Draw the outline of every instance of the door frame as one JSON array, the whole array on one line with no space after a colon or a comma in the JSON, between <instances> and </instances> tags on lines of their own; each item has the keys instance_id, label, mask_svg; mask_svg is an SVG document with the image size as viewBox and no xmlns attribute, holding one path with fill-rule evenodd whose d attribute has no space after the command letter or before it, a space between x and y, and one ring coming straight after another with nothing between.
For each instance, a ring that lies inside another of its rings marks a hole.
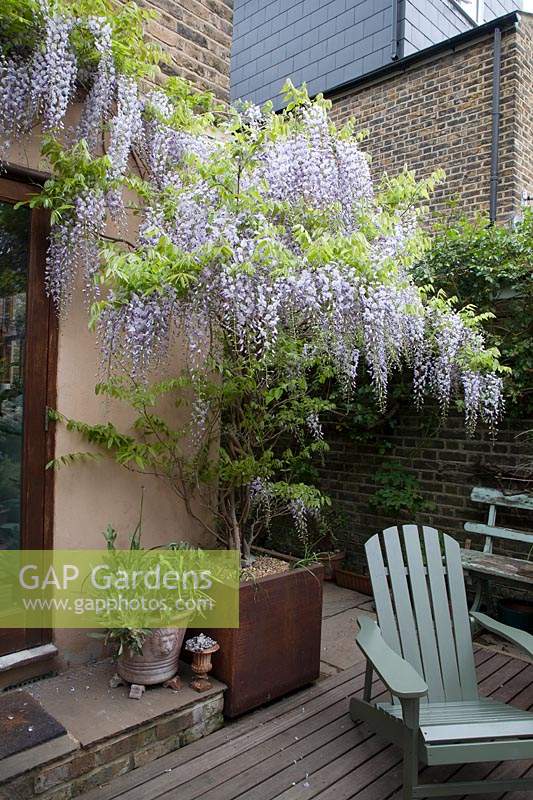
<instances>
[{"instance_id":1,"label":"door frame","mask_svg":"<svg viewBox=\"0 0 533 800\"><path fill-rule=\"evenodd\" d=\"M45 291L45 261L49 230L49 214L42 209L31 209L30 216L29 247L24 364L24 390L21 499L21 549L53 549L53 534L54 474L45 467L54 457L54 443L53 426L48 424L48 408L56 408L56 390L58 329L57 316ZM51 642L52 631L48 629L0 630L0 651L13 652ZM38 185L31 185L9 177L9 171L5 177L0 177L0 200L14 203L26 200L39 189Z\"/></svg>"}]
</instances>

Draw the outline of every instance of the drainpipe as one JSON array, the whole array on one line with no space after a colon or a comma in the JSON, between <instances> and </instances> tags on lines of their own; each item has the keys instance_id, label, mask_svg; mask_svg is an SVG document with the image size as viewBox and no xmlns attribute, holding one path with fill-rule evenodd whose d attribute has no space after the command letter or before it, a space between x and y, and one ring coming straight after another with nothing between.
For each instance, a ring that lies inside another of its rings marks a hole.
<instances>
[{"instance_id":1,"label":"drainpipe","mask_svg":"<svg viewBox=\"0 0 533 800\"><path fill-rule=\"evenodd\" d=\"M399 57L399 4L400 0L392 0L392 27L391 50L391 60L396 61Z\"/></svg>"},{"instance_id":2,"label":"drainpipe","mask_svg":"<svg viewBox=\"0 0 533 800\"><path fill-rule=\"evenodd\" d=\"M497 215L498 172L499 152L500 108L501 52L501 29L497 26L494 30L493 59L492 106L491 162L490 177L490 192L489 213L490 223L492 224L496 221Z\"/></svg>"}]
</instances>

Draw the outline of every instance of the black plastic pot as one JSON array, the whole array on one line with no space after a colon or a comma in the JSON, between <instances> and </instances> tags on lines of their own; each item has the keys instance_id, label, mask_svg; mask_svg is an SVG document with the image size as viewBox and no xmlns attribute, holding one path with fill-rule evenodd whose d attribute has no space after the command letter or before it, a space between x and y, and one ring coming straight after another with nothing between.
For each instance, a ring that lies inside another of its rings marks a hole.
<instances>
[{"instance_id":1,"label":"black plastic pot","mask_svg":"<svg viewBox=\"0 0 533 800\"><path fill-rule=\"evenodd\" d=\"M501 599L498 604L500 621L505 624L533 634L533 602L528 600L514 599Z\"/></svg>"}]
</instances>

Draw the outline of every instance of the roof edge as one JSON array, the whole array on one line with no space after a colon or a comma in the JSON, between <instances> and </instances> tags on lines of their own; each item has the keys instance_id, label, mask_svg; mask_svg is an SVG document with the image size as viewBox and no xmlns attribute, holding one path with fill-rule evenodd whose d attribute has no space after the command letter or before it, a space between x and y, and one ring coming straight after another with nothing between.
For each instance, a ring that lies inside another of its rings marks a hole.
<instances>
[{"instance_id":1,"label":"roof edge","mask_svg":"<svg viewBox=\"0 0 533 800\"><path fill-rule=\"evenodd\" d=\"M350 90L389 75L405 72L410 66L440 53L455 52L460 45L484 37L495 29L508 30L518 25L521 16L524 12L515 11L470 29L450 38L385 65L365 74L344 82L323 92L324 97L334 99L336 95L345 93ZM532 16L526 12L526 16Z\"/></svg>"}]
</instances>

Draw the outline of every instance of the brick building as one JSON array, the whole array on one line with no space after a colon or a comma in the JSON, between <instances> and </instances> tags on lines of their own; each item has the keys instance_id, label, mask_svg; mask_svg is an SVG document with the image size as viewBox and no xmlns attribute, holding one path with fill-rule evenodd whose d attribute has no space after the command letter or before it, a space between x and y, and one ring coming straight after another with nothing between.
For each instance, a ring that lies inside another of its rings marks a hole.
<instances>
[{"instance_id":1,"label":"brick building","mask_svg":"<svg viewBox=\"0 0 533 800\"><path fill-rule=\"evenodd\" d=\"M328 93L333 103L333 117L339 122L353 115L359 126L370 131L364 147L373 157L372 169L376 177L383 173L396 174L406 165L421 179L440 167L446 171L447 180L437 191L433 201L433 208L441 209L451 197L457 198L460 207L469 212L489 211L491 176L494 180L496 211L499 220L508 218L518 211L524 194L533 194L533 22L530 15L510 14L410 56ZM494 96L499 61L499 102ZM499 59L495 43L501 34L501 55ZM494 132L494 111L500 128Z\"/></svg>"},{"instance_id":2,"label":"brick building","mask_svg":"<svg viewBox=\"0 0 533 800\"><path fill-rule=\"evenodd\" d=\"M359 128L370 132L364 148L373 156L373 175L396 174L406 165L421 179L439 167L446 171L447 180L433 198L433 208L440 209L453 197L469 212L486 211L503 221L518 212L524 196L533 195L533 23L531 14L513 11L514 1L485 3L476 23L455 0L419 0L398 4L396 26L390 29L391 4L381 0L369 4L348 2L343 14L333 1L313 12L309 3L298 4L299 14L290 6L285 16L276 16L276 3L270 3L262 14L251 3L237 0L235 32L232 54L231 95L260 102L270 98L280 108L279 88L287 77L297 84L306 82L311 93L322 92L333 101L333 117L339 122L353 115ZM287 22L285 30L279 30L279 20ZM290 30L293 38L283 44Z\"/></svg>"}]
</instances>

